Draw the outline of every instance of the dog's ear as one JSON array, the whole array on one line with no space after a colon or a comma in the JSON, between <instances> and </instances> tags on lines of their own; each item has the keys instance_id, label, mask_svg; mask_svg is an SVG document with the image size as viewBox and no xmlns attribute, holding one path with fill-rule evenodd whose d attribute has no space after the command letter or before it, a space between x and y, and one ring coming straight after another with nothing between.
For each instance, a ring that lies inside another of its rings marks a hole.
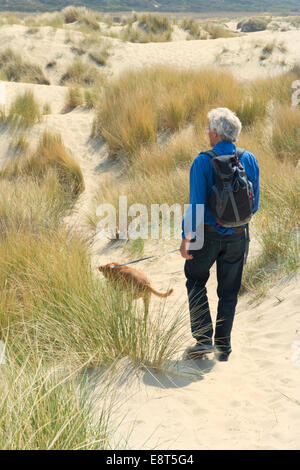
<instances>
[{"instance_id":1,"label":"dog's ear","mask_svg":"<svg viewBox=\"0 0 300 470\"><path fill-rule=\"evenodd\" d=\"M99 270L99 271L103 271L104 266L98 266L95 268Z\"/></svg>"}]
</instances>

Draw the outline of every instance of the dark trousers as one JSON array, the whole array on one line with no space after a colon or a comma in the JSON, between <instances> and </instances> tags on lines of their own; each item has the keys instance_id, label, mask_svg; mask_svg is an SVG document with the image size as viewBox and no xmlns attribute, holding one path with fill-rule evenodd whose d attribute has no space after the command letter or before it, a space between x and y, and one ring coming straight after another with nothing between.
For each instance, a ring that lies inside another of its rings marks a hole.
<instances>
[{"instance_id":1,"label":"dark trousers","mask_svg":"<svg viewBox=\"0 0 300 470\"><path fill-rule=\"evenodd\" d=\"M212 346L213 328L207 295L206 284L210 274L210 269L216 260L218 288L217 286L218 303L217 316L214 339L214 343L217 349L226 354L230 354L231 350L231 333L239 291L241 286L245 248L246 243L244 232L231 235L222 235L216 232L205 231L204 236L204 243L202 249L189 252L194 258L185 262L185 275L187 279L186 284L188 293L192 336L199 342L208 346Z\"/></svg>"}]
</instances>

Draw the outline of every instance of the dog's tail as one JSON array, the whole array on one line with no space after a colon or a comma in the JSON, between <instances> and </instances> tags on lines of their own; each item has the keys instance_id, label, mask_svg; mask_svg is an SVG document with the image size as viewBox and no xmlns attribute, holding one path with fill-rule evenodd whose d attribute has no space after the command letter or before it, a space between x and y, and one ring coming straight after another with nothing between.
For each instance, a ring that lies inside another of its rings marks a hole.
<instances>
[{"instance_id":1,"label":"dog's tail","mask_svg":"<svg viewBox=\"0 0 300 470\"><path fill-rule=\"evenodd\" d=\"M166 293L161 293L157 291L150 286L149 285L149 289L151 292L152 293L157 296L163 298L167 297L173 293L173 289L169 289Z\"/></svg>"}]
</instances>

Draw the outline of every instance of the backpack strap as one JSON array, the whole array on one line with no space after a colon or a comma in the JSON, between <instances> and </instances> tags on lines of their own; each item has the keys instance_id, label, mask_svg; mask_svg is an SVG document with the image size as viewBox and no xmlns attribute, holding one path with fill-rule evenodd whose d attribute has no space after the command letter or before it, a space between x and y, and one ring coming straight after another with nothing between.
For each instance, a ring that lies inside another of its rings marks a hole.
<instances>
[{"instance_id":1,"label":"backpack strap","mask_svg":"<svg viewBox=\"0 0 300 470\"><path fill-rule=\"evenodd\" d=\"M235 153L235 155L237 158L239 160L245 151L245 149L241 148L236 148ZM211 150L205 152L201 152L201 154L207 155L211 158L213 158L217 156L219 156L215 151Z\"/></svg>"},{"instance_id":2,"label":"backpack strap","mask_svg":"<svg viewBox=\"0 0 300 470\"><path fill-rule=\"evenodd\" d=\"M211 159L217 157L215 156L220 156L217 153L212 150L208 150L210 151L202 152L200 153L208 156L211 158Z\"/></svg>"}]
</instances>

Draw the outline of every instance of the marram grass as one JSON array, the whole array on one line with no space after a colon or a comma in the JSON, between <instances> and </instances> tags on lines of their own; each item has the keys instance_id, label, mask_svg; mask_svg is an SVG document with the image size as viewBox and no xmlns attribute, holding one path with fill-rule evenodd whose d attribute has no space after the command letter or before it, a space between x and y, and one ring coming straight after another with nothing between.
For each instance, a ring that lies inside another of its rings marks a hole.
<instances>
[{"instance_id":1,"label":"marram grass","mask_svg":"<svg viewBox=\"0 0 300 470\"><path fill-rule=\"evenodd\" d=\"M27 176L40 179L44 179L50 168L54 169L62 188L69 194L76 197L85 189L83 175L80 166L64 146L61 136L59 134L55 134L45 131L41 137L38 145L36 151L20 155L17 159L5 165L0 171L0 176L10 179L20 176Z\"/></svg>"}]
</instances>

